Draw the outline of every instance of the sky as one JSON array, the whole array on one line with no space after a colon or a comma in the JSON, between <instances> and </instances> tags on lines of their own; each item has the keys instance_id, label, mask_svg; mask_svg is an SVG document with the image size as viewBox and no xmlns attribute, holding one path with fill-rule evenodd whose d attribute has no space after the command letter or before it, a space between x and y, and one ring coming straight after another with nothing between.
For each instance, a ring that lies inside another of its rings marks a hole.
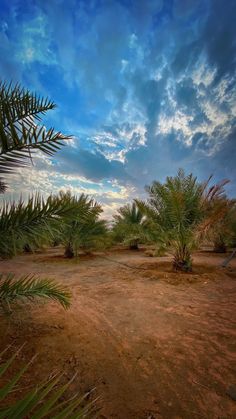
<instances>
[{"instance_id":1,"label":"sky","mask_svg":"<svg viewBox=\"0 0 236 419\"><path fill-rule=\"evenodd\" d=\"M103 204L105 215L110 217L117 208L137 197L145 197L144 187L154 180L164 181L166 177L175 175L179 167L205 181L212 173L216 182L225 177L231 180L228 189L229 194L236 196L236 74L235 70L236 46L236 0L230 0L20 0L0 0L0 75L2 80L17 82L42 96L48 96L57 104L57 108L49 112L44 119L44 125L73 136L68 145L50 159L40 154L35 158L33 167L21 169L8 177L9 188L3 199L14 199L38 191L46 195L69 189L74 194L87 193Z\"/></svg>"}]
</instances>

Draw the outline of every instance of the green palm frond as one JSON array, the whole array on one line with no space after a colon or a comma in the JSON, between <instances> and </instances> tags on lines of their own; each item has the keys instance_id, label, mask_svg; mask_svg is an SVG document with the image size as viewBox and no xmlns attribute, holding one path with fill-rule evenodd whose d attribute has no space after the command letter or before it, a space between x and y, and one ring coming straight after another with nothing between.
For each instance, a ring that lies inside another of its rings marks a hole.
<instances>
[{"instance_id":1,"label":"green palm frond","mask_svg":"<svg viewBox=\"0 0 236 419\"><path fill-rule=\"evenodd\" d=\"M63 375L54 375L51 379L39 384L23 396L21 396L14 402L9 405L8 398L12 392L20 389L19 384L20 380L25 372L27 371L34 360L34 357L27 365L20 369L18 371L0 390L0 403L1 401L0 416L1 419L22 419L30 417L32 419L38 419L52 417L55 419L73 419L91 418L94 413L96 400L92 402L87 402L85 401L91 392L79 397L76 393L73 397L64 400L66 391L69 390L71 383L75 380L75 375L70 381L63 385L59 383ZM0 380L5 375L12 366L17 356L21 349L0 365Z\"/></svg>"},{"instance_id":2,"label":"green palm frond","mask_svg":"<svg viewBox=\"0 0 236 419\"><path fill-rule=\"evenodd\" d=\"M149 231L148 236L152 239L162 248L170 247L174 253L174 259L173 263L176 269L191 270L191 253L195 243L195 231L196 227L203 218L202 203L202 195L203 191L202 186L192 174L186 176L184 171L180 169L176 177L167 177L165 183L154 181L152 185L146 188L149 198L147 202L137 201L137 206L147 215L147 228Z\"/></svg>"},{"instance_id":3,"label":"green palm frond","mask_svg":"<svg viewBox=\"0 0 236 419\"><path fill-rule=\"evenodd\" d=\"M72 257L77 254L79 249L89 250L101 244L107 232L106 222L99 219L100 215L102 212L102 207L94 200L83 194L78 198L67 193L65 195L61 193L59 197L67 196L76 207L72 215L71 213L70 219L66 219L64 223L62 224L59 237L61 242L65 245L65 257Z\"/></svg>"},{"instance_id":4,"label":"green palm frond","mask_svg":"<svg viewBox=\"0 0 236 419\"><path fill-rule=\"evenodd\" d=\"M25 275L20 277L16 279L14 274L9 274L5 275L0 273L0 304L5 308L10 307L12 302L19 302L23 300L32 300L38 298L42 298L54 300L60 304L66 309L70 306L70 302L71 294L67 289L60 285L48 279L42 279L38 278L33 275Z\"/></svg>"},{"instance_id":5,"label":"green palm frond","mask_svg":"<svg viewBox=\"0 0 236 419\"><path fill-rule=\"evenodd\" d=\"M117 214L114 215L113 234L114 239L119 242L124 242L122 243L127 244L132 248L137 248L139 243L144 241L146 238L146 216L142 208L134 201L133 203L124 206L118 209Z\"/></svg>"},{"instance_id":6,"label":"green palm frond","mask_svg":"<svg viewBox=\"0 0 236 419\"><path fill-rule=\"evenodd\" d=\"M38 125L41 121L41 117L49 110L54 109L56 105L47 98L42 98L21 87L19 84L14 85L5 83L0 83L0 173L6 173L10 172L16 168L26 165L28 160L32 158L32 152L36 149L40 150L46 154L51 155L59 149L64 144L64 140L71 138L59 132L55 132L53 128L47 129L42 125Z\"/></svg>"},{"instance_id":7,"label":"green palm frond","mask_svg":"<svg viewBox=\"0 0 236 419\"><path fill-rule=\"evenodd\" d=\"M75 206L74 202L70 200L66 197L50 196L46 199L44 199L38 194L33 197L29 198L25 204L22 200L16 203L5 203L0 210L0 256L5 257L10 257L21 251L26 243L33 246L33 247L40 243L49 241L59 230L61 221L68 217L72 216Z\"/></svg>"}]
</instances>

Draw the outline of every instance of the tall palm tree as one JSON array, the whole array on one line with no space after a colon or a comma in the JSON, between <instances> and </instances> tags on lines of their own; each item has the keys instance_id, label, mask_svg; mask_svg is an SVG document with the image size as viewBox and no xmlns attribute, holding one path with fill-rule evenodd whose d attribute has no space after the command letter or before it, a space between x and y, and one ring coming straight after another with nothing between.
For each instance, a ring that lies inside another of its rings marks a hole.
<instances>
[{"instance_id":1,"label":"tall palm tree","mask_svg":"<svg viewBox=\"0 0 236 419\"><path fill-rule=\"evenodd\" d=\"M132 202L132 204L128 204L118 209L118 213L114 216L113 235L116 240L121 241L129 245L130 250L138 250L139 243L143 241L145 237L145 216L141 209L137 206L135 202Z\"/></svg>"},{"instance_id":2,"label":"tall palm tree","mask_svg":"<svg viewBox=\"0 0 236 419\"><path fill-rule=\"evenodd\" d=\"M52 128L47 131L43 125L39 125L42 116L49 110L55 108L55 104L51 101L40 97L23 88L18 84L0 83L0 192L3 193L6 189L6 176L18 167L23 167L31 162L35 151L39 150L46 154L51 155L60 148L69 137L57 132ZM31 198L26 205L22 202L10 204L3 204L0 214L0 255L4 257L13 255L22 247L26 240L36 241L45 234L47 228L55 228L55 224L65 211L69 210L68 205L60 206L56 200L50 197L45 201L40 197ZM8 305L10 301L24 298L45 297L55 299L65 307L69 306L70 293L64 288L49 281L32 277L21 277L17 279L13 276L0 275L0 300L2 305Z\"/></svg>"}]
</instances>

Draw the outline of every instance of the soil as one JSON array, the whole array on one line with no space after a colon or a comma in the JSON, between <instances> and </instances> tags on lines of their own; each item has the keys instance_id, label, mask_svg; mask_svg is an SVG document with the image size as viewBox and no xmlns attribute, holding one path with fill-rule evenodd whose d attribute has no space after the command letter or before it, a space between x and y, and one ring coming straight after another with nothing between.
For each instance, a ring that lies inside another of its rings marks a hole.
<instances>
[{"instance_id":1,"label":"soil","mask_svg":"<svg viewBox=\"0 0 236 419\"><path fill-rule=\"evenodd\" d=\"M152 419L209 418L227 419L236 417L236 401L232 399L236 383L236 257L228 267L223 269L219 266L227 256L208 252L200 252L194 255L194 269L192 273L178 273L171 271L171 257L148 257L143 250L137 251L118 249L68 260L63 258L63 249L55 248L42 253L21 255L10 261L1 261L1 272L13 272L17 274L31 273L38 274L42 277L54 278L70 288L73 296L71 308L66 311L54 302L31 304L18 309L9 317L2 316L0 324L0 341L2 350L10 344L9 352L13 352L26 342L18 357L17 368L27 362L35 353L39 355L22 380L22 392L48 377L56 371L64 372L65 380L78 373L70 388L71 393L78 391L82 394L95 388L92 397L98 397L99 419Z\"/></svg>"}]
</instances>

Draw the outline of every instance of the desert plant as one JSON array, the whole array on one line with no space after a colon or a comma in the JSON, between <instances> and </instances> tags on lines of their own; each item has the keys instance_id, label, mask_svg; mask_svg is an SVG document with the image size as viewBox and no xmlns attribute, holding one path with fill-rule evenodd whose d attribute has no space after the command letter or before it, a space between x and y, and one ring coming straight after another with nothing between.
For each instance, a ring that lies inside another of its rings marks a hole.
<instances>
[{"instance_id":1,"label":"desert plant","mask_svg":"<svg viewBox=\"0 0 236 419\"><path fill-rule=\"evenodd\" d=\"M235 218L235 200L229 199L226 195L224 187L229 181L228 180L224 180L211 187L208 187L208 181L203 185L202 204L202 209L204 213L204 216L202 221L198 227L198 236L212 242L214 251L218 253L226 253L227 247L233 239L234 234L233 221Z\"/></svg>"},{"instance_id":2,"label":"desert plant","mask_svg":"<svg viewBox=\"0 0 236 419\"><path fill-rule=\"evenodd\" d=\"M27 202L20 200L19 202L5 203L0 210L0 257L7 258L13 256L22 251L27 244L32 249L39 247L44 243L48 243L60 229L62 220L64 220L72 216L75 207L72 202L64 197L59 198L52 195L45 199L37 193L37 195L30 197Z\"/></svg>"},{"instance_id":3,"label":"desert plant","mask_svg":"<svg viewBox=\"0 0 236 419\"><path fill-rule=\"evenodd\" d=\"M145 223L146 219L144 214L134 201L132 204L128 204L118 209L117 213L114 217L113 231L113 236L115 241L122 242L129 245L130 250L138 250L138 245L145 240Z\"/></svg>"},{"instance_id":4,"label":"desert plant","mask_svg":"<svg viewBox=\"0 0 236 419\"><path fill-rule=\"evenodd\" d=\"M227 247L233 246L236 230L235 228L236 224L236 204L234 200L226 199L225 197L221 204L224 209L224 213L223 213L219 220L214 223L211 228L208 235L212 239L214 246L214 252L219 253L224 253L227 251Z\"/></svg>"},{"instance_id":5,"label":"desert plant","mask_svg":"<svg viewBox=\"0 0 236 419\"><path fill-rule=\"evenodd\" d=\"M39 150L49 155L58 150L65 140L71 138L51 129L47 130L38 124L41 120L41 116L55 107L55 103L31 93L19 85L0 83L0 175L5 176L19 167L25 166L31 160L35 150ZM45 201L38 195L29 199L26 205L22 201L10 204L4 203L0 213L0 256L5 257L14 255L18 250L22 250L25 244L34 244L43 237L48 229L54 229L59 217L69 208L65 205L61 205L50 197ZM28 293L31 299L38 296L56 299L55 298L57 292L57 300L67 307L69 303L69 293L61 287L53 287L51 282L32 277L27 279L21 277L18 279L1 276L0 280L1 298L1 305L7 304L11 294L11 301L19 299ZM0 178L0 193L5 192L6 187L5 179Z\"/></svg>"},{"instance_id":6,"label":"desert plant","mask_svg":"<svg viewBox=\"0 0 236 419\"><path fill-rule=\"evenodd\" d=\"M186 176L183 170L179 170L177 176L173 177L167 177L166 182L162 184L156 180L151 186L146 188L149 194L149 198L147 202L137 201L137 205L146 215L148 219L148 227L150 232L150 236L164 248L168 246L173 250L174 257L173 260L173 266L175 270L191 271L192 267L192 261L191 254L195 244L195 228L202 218L202 185L198 183L196 178L191 174Z\"/></svg>"},{"instance_id":7,"label":"desert plant","mask_svg":"<svg viewBox=\"0 0 236 419\"><path fill-rule=\"evenodd\" d=\"M65 198L74 205L75 209L73 213L61 226L59 239L65 247L65 257L72 258L78 255L79 248L85 251L88 251L100 245L106 235L107 231L106 222L98 218L102 212L101 206L95 201L87 196L88 195L81 194L79 198L72 196L68 193L65 194L61 193L60 195L63 199Z\"/></svg>"},{"instance_id":8,"label":"desert plant","mask_svg":"<svg viewBox=\"0 0 236 419\"><path fill-rule=\"evenodd\" d=\"M192 271L192 252L199 244L203 237L205 237L216 223L221 221L225 213L225 207L223 204L225 197L224 187L228 180L224 180L212 186L209 186L212 176L204 183L197 182L197 178L192 175L185 175L184 171L180 169L176 177L167 177L165 183L161 183L156 181L146 189L149 194L148 202L136 201L138 206L147 215L147 225L149 232L149 236L155 242L159 244L161 250L169 248L173 251L173 266L175 270Z\"/></svg>"},{"instance_id":9,"label":"desert plant","mask_svg":"<svg viewBox=\"0 0 236 419\"><path fill-rule=\"evenodd\" d=\"M89 392L80 398L76 393L73 397L65 399L66 392L75 378L75 376L68 382L63 385L59 383L62 378L62 375L54 375L48 380L39 384L23 396L19 395L14 402L9 403L8 398L12 393L21 390L19 386L19 382L23 375L29 368L35 358L34 356L29 363L17 371L7 383L0 388L0 400L1 404L0 411L0 419L23 419L29 417L33 419L40 418L47 418L51 417L59 419L71 418L80 419L89 417L91 418L94 411L94 402L89 402L85 401L89 394ZM4 375L12 366L17 356L22 348L21 348L4 362L1 362L0 367L0 380ZM0 357L4 354L1 352Z\"/></svg>"}]
</instances>

